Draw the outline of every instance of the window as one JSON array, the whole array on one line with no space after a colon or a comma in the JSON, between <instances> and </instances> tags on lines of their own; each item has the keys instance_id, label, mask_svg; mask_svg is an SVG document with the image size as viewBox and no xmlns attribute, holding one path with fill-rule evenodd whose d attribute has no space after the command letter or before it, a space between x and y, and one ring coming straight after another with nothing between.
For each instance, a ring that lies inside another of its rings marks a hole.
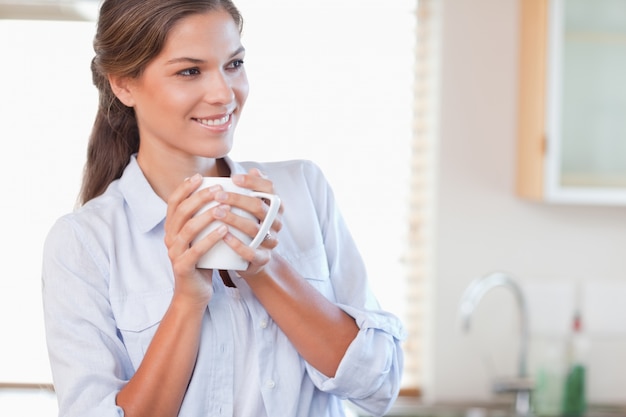
<instances>
[{"instance_id":1,"label":"window","mask_svg":"<svg viewBox=\"0 0 626 417\"><path fill-rule=\"evenodd\" d=\"M40 282L42 247L44 239L53 222L62 214L73 209L80 183L80 177L86 149L86 138L93 120L97 95L91 84L89 69L93 23L0 20L0 35L3 64L0 68L1 114L0 135L3 139L3 150L0 154L0 186L3 192L0 226L4 233L2 259L4 274L0 281L0 326L3 330L3 341L0 345L0 382L51 382L43 331Z\"/></svg>"},{"instance_id":2,"label":"window","mask_svg":"<svg viewBox=\"0 0 626 417\"><path fill-rule=\"evenodd\" d=\"M311 159L321 166L334 188L339 204L369 268L371 284L383 306L402 317L407 317L406 291L409 232L407 225L412 171L413 111L415 66L416 1L330 0L306 3L277 0L270 5L253 0L238 0L237 4L245 18L243 40L247 50L246 62L251 92L231 155L238 160ZM78 193L87 140L97 105L97 92L91 84L90 64L94 22L14 21L0 19L0 47L3 57L0 79L3 145L0 181L4 195L0 221L6 236L2 253L5 274L0 280L0 325L6 336L0 348L0 382L51 382L43 330L40 290L41 249L47 232L57 217L72 210Z\"/></svg>"}]
</instances>

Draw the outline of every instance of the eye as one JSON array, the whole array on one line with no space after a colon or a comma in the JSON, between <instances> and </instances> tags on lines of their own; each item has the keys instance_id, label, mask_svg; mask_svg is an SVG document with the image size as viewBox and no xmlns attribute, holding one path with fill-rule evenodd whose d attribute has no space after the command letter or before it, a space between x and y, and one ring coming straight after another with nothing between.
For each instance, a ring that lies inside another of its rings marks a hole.
<instances>
[{"instance_id":1,"label":"eye","mask_svg":"<svg viewBox=\"0 0 626 417\"><path fill-rule=\"evenodd\" d=\"M196 76L200 74L200 70L198 68L194 67L195 68L189 68L178 72L177 74L183 76L188 77L192 76Z\"/></svg>"},{"instance_id":2,"label":"eye","mask_svg":"<svg viewBox=\"0 0 626 417\"><path fill-rule=\"evenodd\" d=\"M236 59L230 63L228 67L232 69L238 69L242 67L243 67L244 61L243 59Z\"/></svg>"}]
</instances>

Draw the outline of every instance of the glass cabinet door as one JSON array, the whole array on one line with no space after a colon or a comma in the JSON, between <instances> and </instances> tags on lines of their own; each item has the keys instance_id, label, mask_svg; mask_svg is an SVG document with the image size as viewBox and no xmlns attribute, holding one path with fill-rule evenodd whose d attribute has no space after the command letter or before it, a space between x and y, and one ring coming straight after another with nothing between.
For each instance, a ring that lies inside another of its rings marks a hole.
<instances>
[{"instance_id":1,"label":"glass cabinet door","mask_svg":"<svg viewBox=\"0 0 626 417\"><path fill-rule=\"evenodd\" d=\"M626 0L552 0L550 12L550 38L548 50L547 154L547 192L555 200L587 200L593 202L626 203Z\"/></svg>"}]
</instances>

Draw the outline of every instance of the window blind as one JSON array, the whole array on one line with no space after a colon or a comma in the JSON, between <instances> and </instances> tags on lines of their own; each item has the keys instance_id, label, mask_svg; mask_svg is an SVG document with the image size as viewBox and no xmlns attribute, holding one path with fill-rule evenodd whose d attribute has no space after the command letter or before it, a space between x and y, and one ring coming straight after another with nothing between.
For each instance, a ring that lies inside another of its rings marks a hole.
<instances>
[{"instance_id":1,"label":"window blind","mask_svg":"<svg viewBox=\"0 0 626 417\"><path fill-rule=\"evenodd\" d=\"M417 28L416 32L415 55L414 94L409 211L408 225L409 233L407 249L407 306L405 320L408 336L405 346L405 377L403 382L404 392L408 394L420 395L427 377L429 322L429 282L433 274L432 267L432 226L434 214L434 195L436 148L437 93L438 79L438 54L437 35L438 25L437 12L438 0L418 0L416 11Z\"/></svg>"}]
</instances>

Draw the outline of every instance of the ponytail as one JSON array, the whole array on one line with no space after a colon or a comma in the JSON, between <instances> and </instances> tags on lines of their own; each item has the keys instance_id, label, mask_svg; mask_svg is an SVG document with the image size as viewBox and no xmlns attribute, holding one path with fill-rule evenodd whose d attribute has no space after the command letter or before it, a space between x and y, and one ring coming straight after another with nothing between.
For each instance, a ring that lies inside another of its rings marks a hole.
<instances>
[{"instance_id":1,"label":"ponytail","mask_svg":"<svg viewBox=\"0 0 626 417\"><path fill-rule=\"evenodd\" d=\"M132 154L137 152L139 147L139 134L136 120L133 109L125 106L114 94L106 77L98 68L96 58L92 62L92 69L93 81L100 93L98 110L89 140L87 151L87 160L83 175L83 180L79 203L83 204L103 193L111 182L119 178L122 174L129 161Z\"/></svg>"}]
</instances>

